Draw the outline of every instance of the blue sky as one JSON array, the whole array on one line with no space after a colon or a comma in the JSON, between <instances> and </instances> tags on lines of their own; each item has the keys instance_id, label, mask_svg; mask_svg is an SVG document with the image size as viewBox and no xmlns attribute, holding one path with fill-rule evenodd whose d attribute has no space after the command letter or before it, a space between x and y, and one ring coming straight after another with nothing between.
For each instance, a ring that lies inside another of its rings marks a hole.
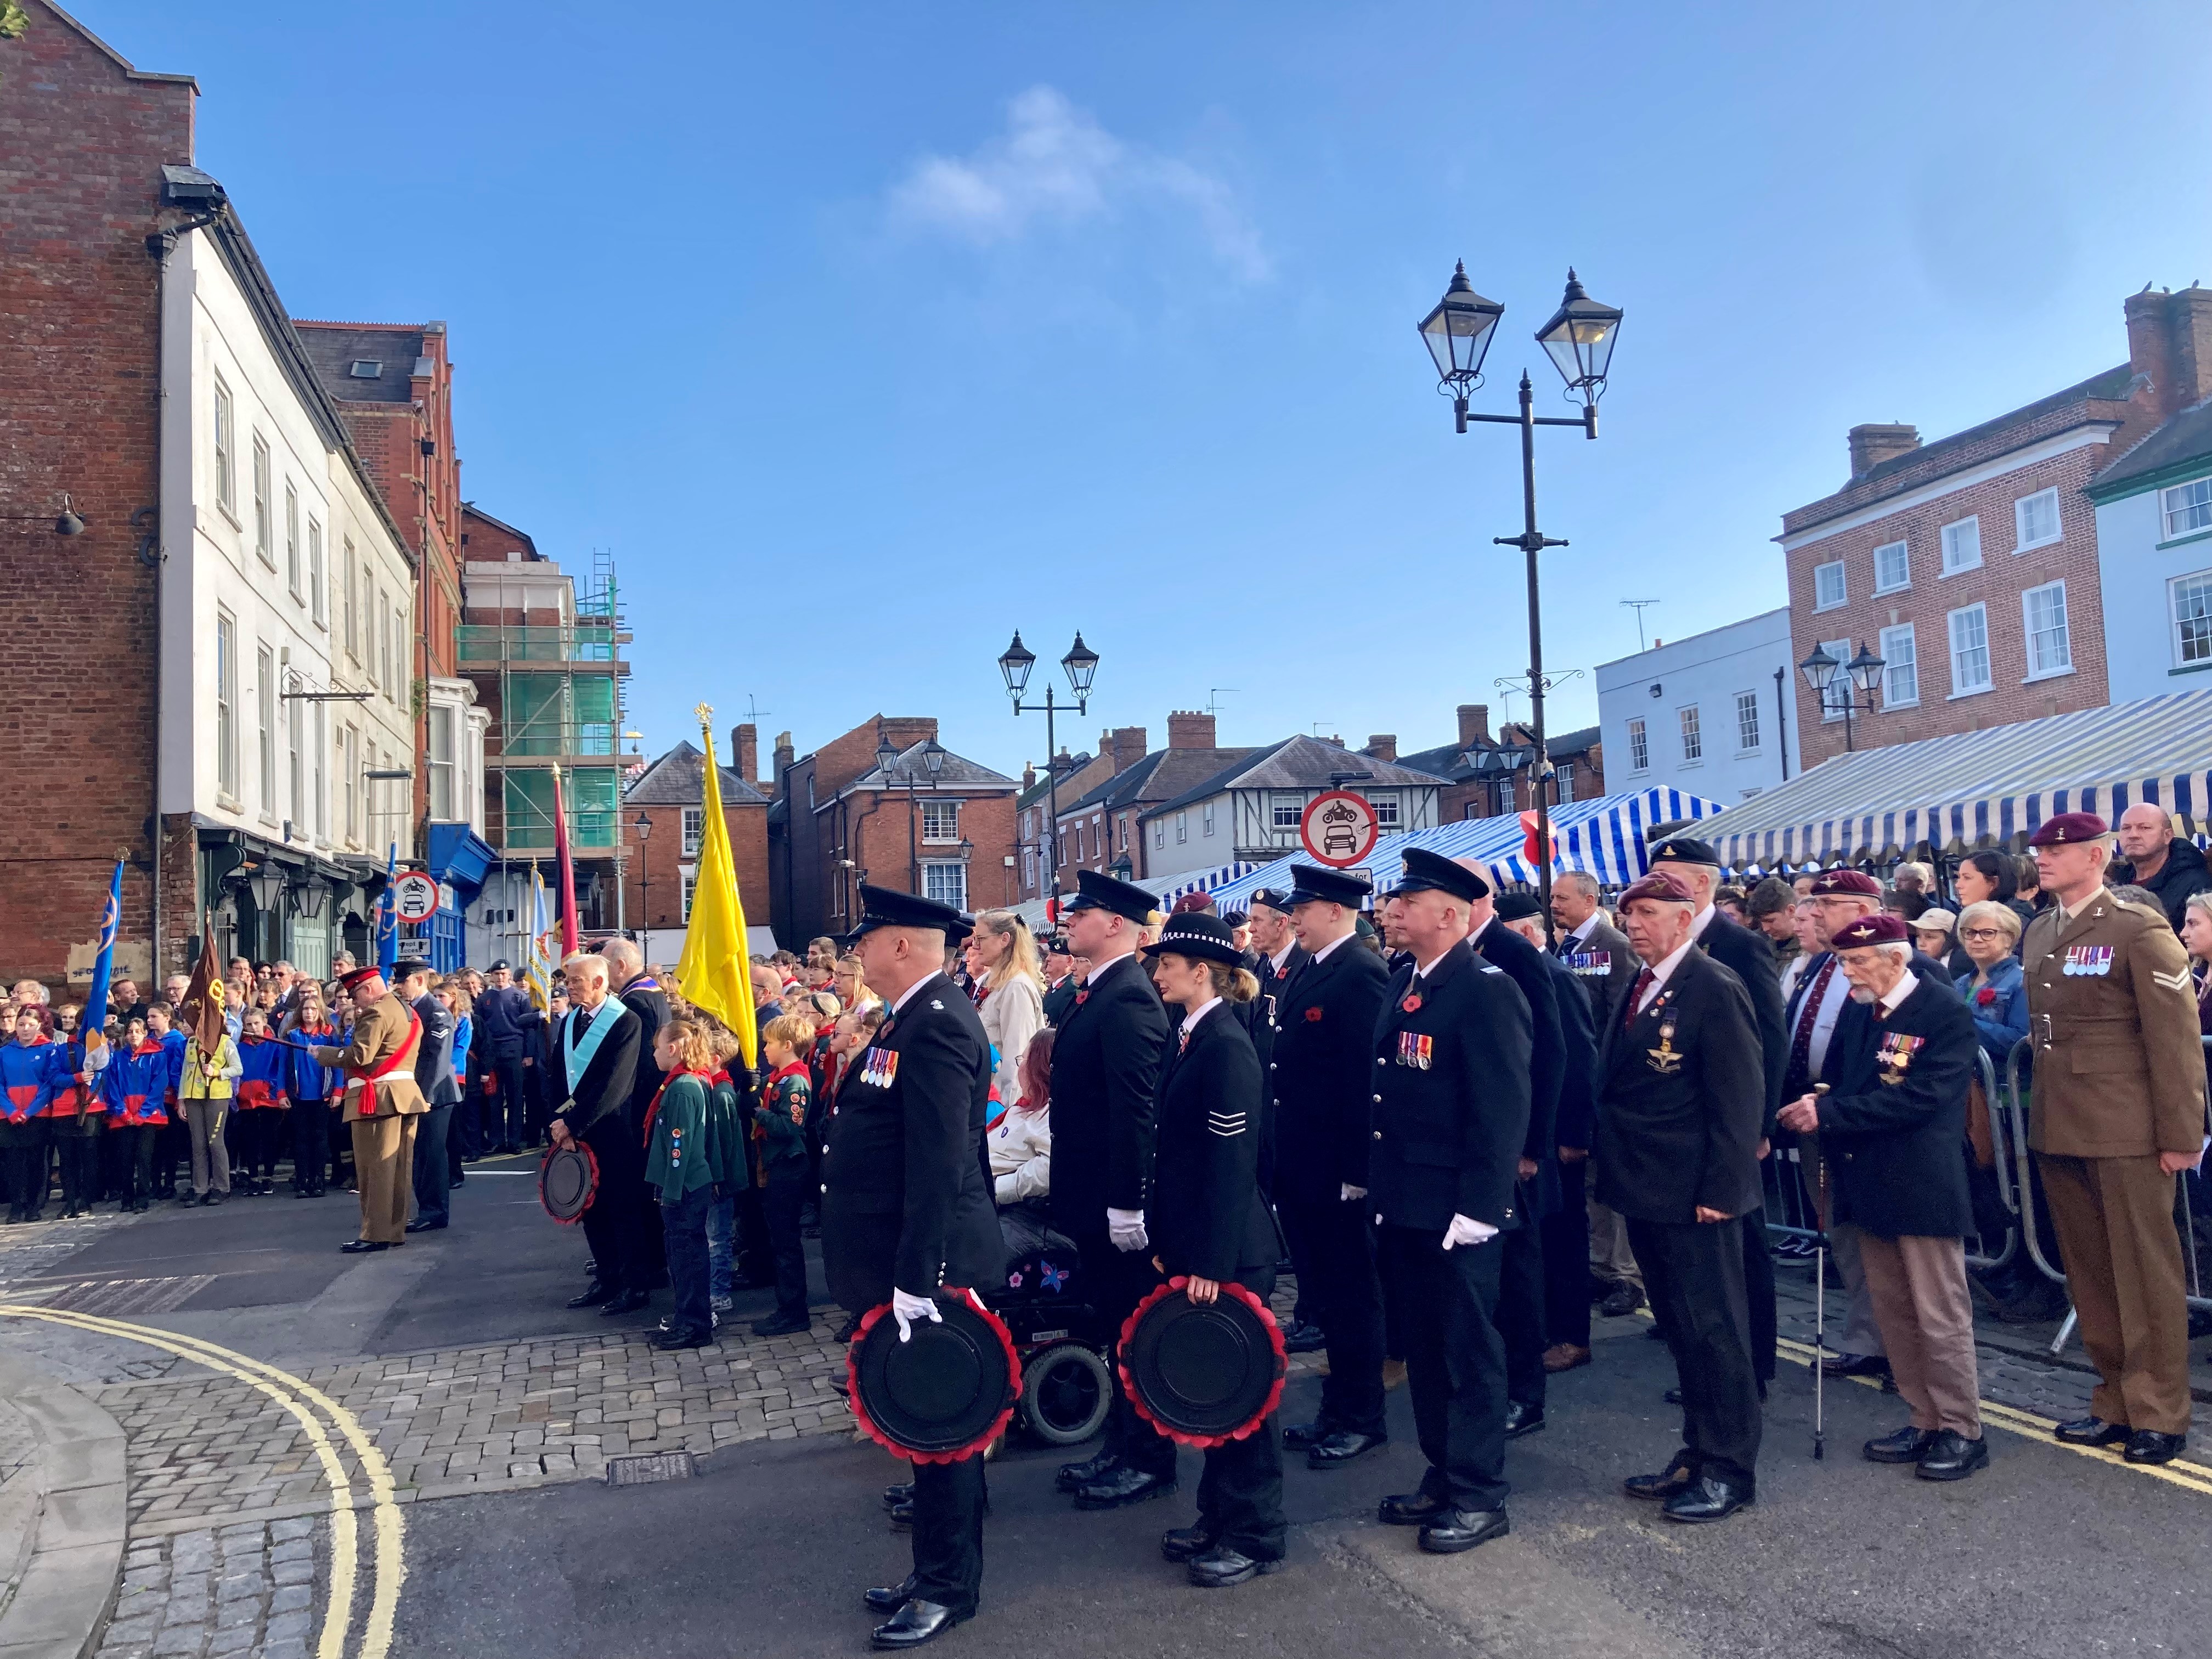
<instances>
[{"instance_id":1,"label":"blue sky","mask_svg":"<svg viewBox=\"0 0 2212 1659\"><path fill-rule=\"evenodd\" d=\"M1843 483L1849 425L1898 419L1938 436L2124 360L2123 296L2212 274L2212 104L2202 94L2212 9L2192 3L1329 5L1004 4L195 6L85 0L79 15L137 64L200 78L200 162L223 179L295 315L449 323L465 494L577 567L612 549L635 630L632 719L655 752L688 732L694 702L793 732L802 752L875 712L939 714L951 746L1009 772L1045 752L1042 720L1008 714L994 660L1017 625L1048 669L1078 627L1103 658L1089 718L1062 724L1076 743L1218 696L1224 743L1263 743L1303 729L1431 745L1527 659L1519 556L1489 541L1519 528L1516 447L1508 429L1455 435L1413 328L1462 257L1478 289L1507 305L1480 406L1505 409L1525 363L1546 412L1570 412L1532 337L1574 263L1595 295L1626 310L1600 441L1545 433L1538 464L1542 528L1572 545L1546 556L1547 664L1587 670L1637 647L1630 598L1659 598L1648 629L1673 639L1783 602L1778 515ZM1589 677L1556 694L1555 730L1595 719Z\"/></svg>"}]
</instances>

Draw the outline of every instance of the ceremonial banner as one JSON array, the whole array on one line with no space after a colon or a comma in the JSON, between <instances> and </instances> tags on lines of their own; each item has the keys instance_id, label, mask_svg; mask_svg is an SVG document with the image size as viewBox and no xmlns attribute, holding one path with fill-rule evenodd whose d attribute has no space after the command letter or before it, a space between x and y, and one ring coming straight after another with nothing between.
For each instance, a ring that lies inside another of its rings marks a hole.
<instances>
[{"instance_id":1,"label":"ceremonial banner","mask_svg":"<svg viewBox=\"0 0 2212 1659\"><path fill-rule=\"evenodd\" d=\"M557 874L561 907L560 919L562 961L580 950L574 889L574 869L559 766L551 769Z\"/></svg>"},{"instance_id":2,"label":"ceremonial banner","mask_svg":"<svg viewBox=\"0 0 2212 1659\"><path fill-rule=\"evenodd\" d=\"M97 936L97 957L83 1003L84 1015L79 1023L88 1057L105 1043L104 1027L107 1012L116 941L118 938L125 860L118 856L103 908Z\"/></svg>"},{"instance_id":3,"label":"ceremonial banner","mask_svg":"<svg viewBox=\"0 0 2212 1659\"><path fill-rule=\"evenodd\" d=\"M542 1013L550 1011L550 994L556 966L553 956L552 921L548 912L548 894L540 872L533 864L532 870L532 921L522 966L522 979L535 1006Z\"/></svg>"},{"instance_id":4,"label":"ceremonial banner","mask_svg":"<svg viewBox=\"0 0 2212 1659\"><path fill-rule=\"evenodd\" d=\"M757 1066L757 1030L745 923L719 787L719 771L708 719L712 712L702 704L699 710L705 751L703 795L704 818L685 940L677 973L678 988L688 1001L715 1016L738 1037L746 1067Z\"/></svg>"}]
</instances>

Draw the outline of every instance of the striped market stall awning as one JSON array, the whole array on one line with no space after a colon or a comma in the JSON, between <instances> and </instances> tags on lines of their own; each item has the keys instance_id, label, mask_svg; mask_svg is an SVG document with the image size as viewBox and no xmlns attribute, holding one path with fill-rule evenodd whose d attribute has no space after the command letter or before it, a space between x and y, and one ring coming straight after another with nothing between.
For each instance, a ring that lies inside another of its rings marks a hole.
<instances>
[{"instance_id":1,"label":"striped market stall awning","mask_svg":"<svg viewBox=\"0 0 2212 1659\"><path fill-rule=\"evenodd\" d=\"M1832 757L1793 780L1720 814L1705 830L1729 866L1887 859L2002 846L2018 848L2044 818L2067 811L2094 811L2114 823L2128 806L2145 801L2164 806L2187 835L2202 834L2212 808L2212 690L2181 693Z\"/></svg>"}]
</instances>

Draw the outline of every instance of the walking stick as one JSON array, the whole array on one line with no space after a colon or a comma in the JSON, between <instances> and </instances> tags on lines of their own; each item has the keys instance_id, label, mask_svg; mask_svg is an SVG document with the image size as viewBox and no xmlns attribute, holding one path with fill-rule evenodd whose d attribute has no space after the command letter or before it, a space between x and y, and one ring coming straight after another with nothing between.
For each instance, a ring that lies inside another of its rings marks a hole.
<instances>
[{"instance_id":1,"label":"walking stick","mask_svg":"<svg viewBox=\"0 0 2212 1659\"><path fill-rule=\"evenodd\" d=\"M1827 1218L1825 1158L1815 1139L1814 1151L1815 1175L1817 1221L1815 1291L1816 1304L1815 1386L1814 1461L1824 1461L1825 1450L1825 1267ZM1814 1085L1815 1097L1826 1097L1829 1091L1828 1084Z\"/></svg>"}]
</instances>

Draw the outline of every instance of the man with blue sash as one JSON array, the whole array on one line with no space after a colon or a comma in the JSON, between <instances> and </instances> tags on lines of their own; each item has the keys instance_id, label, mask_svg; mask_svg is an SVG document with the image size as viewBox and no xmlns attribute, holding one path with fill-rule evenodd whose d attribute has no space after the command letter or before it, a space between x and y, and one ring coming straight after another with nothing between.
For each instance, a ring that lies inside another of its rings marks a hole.
<instances>
[{"instance_id":1,"label":"man with blue sash","mask_svg":"<svg viewBox=\"0 0 2212 1659\"><path fill-rule=\"evenodd\" d=\"M563 1097L549 1126L555 1146L580 1141L597 1161L597 1189L582 1222L596 1268L597 1282L566 1304L572 1308L598 1306L605 1316L632 1312L647 1306L648 1261L643 1247L644 1153L626 1113L640 1060L642 1031L636 1013L609 993L609 963L600 956L578 954L562 965L572 1008L556 1030L555 1053Z\"/></svg>"}]
</instances>

